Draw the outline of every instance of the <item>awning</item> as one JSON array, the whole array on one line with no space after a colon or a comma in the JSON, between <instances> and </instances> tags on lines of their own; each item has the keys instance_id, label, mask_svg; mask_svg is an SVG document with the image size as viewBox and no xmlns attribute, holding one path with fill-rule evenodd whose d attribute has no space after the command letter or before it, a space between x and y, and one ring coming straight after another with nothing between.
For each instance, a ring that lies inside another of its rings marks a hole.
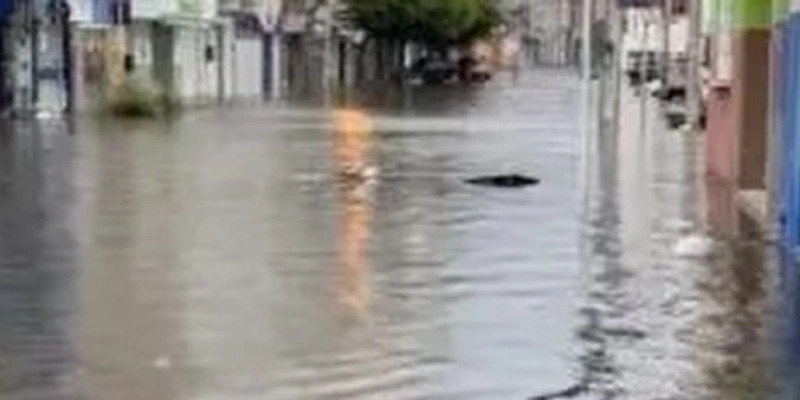
<instances>
[{"instance_id":1,"label":"awning","mask_svg":"<svg viewBox=\"0 0 800 400\"><path fill-rule=\"evenodd\" d=\"M209 28L223 24L223 20L219 18L205 18L188 16L184 14L171 15L167 14L158 18L154 18L153 21L169 25L199 28Z\"/></svg>"}]
</instances>

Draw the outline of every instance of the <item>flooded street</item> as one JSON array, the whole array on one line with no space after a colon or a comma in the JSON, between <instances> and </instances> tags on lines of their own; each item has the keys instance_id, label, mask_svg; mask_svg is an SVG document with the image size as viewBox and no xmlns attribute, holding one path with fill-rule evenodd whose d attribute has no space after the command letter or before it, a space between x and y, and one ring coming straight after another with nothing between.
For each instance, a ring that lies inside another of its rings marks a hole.
<instances>
[{"instance_id":1,"label":"flooded street","mask_svg":"<svg viewBox=\"0 0 800 400\"><path fill-rule=\"evenodd\" d=\"M373 187L345 188L334 177L332 109L307 102L196 111L169 122L80 120L70 130L59 124L6 127L0 135L0 398L12 400L66 399L165 400L324 400L419 399L466 400L583 399L682 400L795 399L799 394L798 272L754 238L746 221L733 210L731 196L703 183L701 137L664 130L654 116L640 128L637 98L627 97L622 110L632 110L618 132L599 132L588 161L589 180L580 180L580 82L570 71L529 71L516 80L500 79L483 88L421 88L364 97L356 102L374 127L374 157L380 173ZM673 253L673 244L688 233L708 229L724 239L715 258L681 259ZM473 176L514 171L541 178L539 186L512 190L469 186L462 181Z\"/></svg>"}]
</instances>

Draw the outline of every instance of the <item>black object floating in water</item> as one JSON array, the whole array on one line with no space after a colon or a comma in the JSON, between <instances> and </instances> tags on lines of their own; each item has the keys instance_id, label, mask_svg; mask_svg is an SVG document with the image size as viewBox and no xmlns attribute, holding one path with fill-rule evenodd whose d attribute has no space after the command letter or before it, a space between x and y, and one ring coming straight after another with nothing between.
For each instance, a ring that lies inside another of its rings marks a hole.
<instances>
[{"instance_id":1,"label":"black object floating in water","mask_svg":"<svg viewBox=\"0 0 800 400\"><path fill-rule=\"evenodd\" d=\"M481 186L488 186L504 188L516 188L537 185L541 181L537 178L524 176L517 174L511 174L509 175L500 175L484 176L468 179L466 181L467 183Z\"/></svg>"},{"instance_id":2,"label":"black object floating in water","mask_svg":"<svg viewBox=\"0 0 800 400\"><path fill-rule=\"evenodd\" d=\"M547 400L566 399L575 398L585 393L590 389L586 383L579 383L559 392L544 395L540 395L528 398L528 400Z\"/></svg>"},{"instance_id":3,"label":"black object floating in water","mask_svg":"<svg viewBox=\"0 0 800 400\"><path fill-rule=\"evenodd\" d=\"M686 88L682 87L671 87L667 88L662 88L652 92L653 97L666 101L666 102L685 101L687 97Z\"/></svg>"}]
</instances>

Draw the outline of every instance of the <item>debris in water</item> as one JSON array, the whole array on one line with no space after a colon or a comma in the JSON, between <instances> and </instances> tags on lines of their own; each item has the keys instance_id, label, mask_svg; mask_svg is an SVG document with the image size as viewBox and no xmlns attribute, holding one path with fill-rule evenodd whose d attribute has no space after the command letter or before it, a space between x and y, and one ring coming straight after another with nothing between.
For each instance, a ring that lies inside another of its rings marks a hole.
<instances>
[{"instance_id":1,"label":"debris in water","mask_svg":"<svg viewBox=\"0 0 800 400\"><path fill-rule=\"evenodd\" d=\"M171 368L171 360L166 356L161 356L156 358L153 362L153 367L157 369L163 370Z\"/></svg>"},{"instance_id":2,"label":"debris in water","mask_svg":"<svg viewBox=\"0 0 800 400\"><path fill-rule=\"evenodd\" d=\"M467 183L481 186L489 186L505 188L516 188L536 185L540 183L540 179L532 177L529 177L517 174L511 174L507 175L496 175L484 176L468 179L466 181Z\"/></svg>"},{"instance_id":3,"label":"debris in water","mask_svg":"<svg viewBox=\"0 0 800 400\"><path fill-rule=\"evenodd\" d=\"M713 239L707 236L700 234L692 234L681 238L676 242L673 248L673 252L676 256L684 258L701 258L713 255L715 248L715 243Z\"/></svg>"},{"instance_id":4,"label":"debris in water","mask_svg":"<svg viewBox=\"0 0 800 400\"><path fill-rule=\"evenodd\" d=\"M578 383L562 391L549 394L533 396L527 399L530 400L548 400L565 399L574 398L585 393L590 389L586 383Z\"/></svg>"}]
</instances>

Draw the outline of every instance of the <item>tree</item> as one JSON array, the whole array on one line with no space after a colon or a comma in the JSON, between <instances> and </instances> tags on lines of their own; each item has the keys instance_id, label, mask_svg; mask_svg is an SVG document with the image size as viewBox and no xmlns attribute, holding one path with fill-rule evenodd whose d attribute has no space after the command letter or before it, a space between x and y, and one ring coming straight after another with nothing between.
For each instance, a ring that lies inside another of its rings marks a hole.
<instances>
[{"instance_id":1,"label":"tree","mask_svg":"<svg viewBox=\"0 0 800 400\"><path fill-rule=\"evenodd\" d=\"M492 0L344 0L347 7L345 16L354 26L365 31L375 38L401 42L412 41L439 48L451 45L465 44L489 34L501 21L500 14Z\"/></svg>"}]
</instances>

